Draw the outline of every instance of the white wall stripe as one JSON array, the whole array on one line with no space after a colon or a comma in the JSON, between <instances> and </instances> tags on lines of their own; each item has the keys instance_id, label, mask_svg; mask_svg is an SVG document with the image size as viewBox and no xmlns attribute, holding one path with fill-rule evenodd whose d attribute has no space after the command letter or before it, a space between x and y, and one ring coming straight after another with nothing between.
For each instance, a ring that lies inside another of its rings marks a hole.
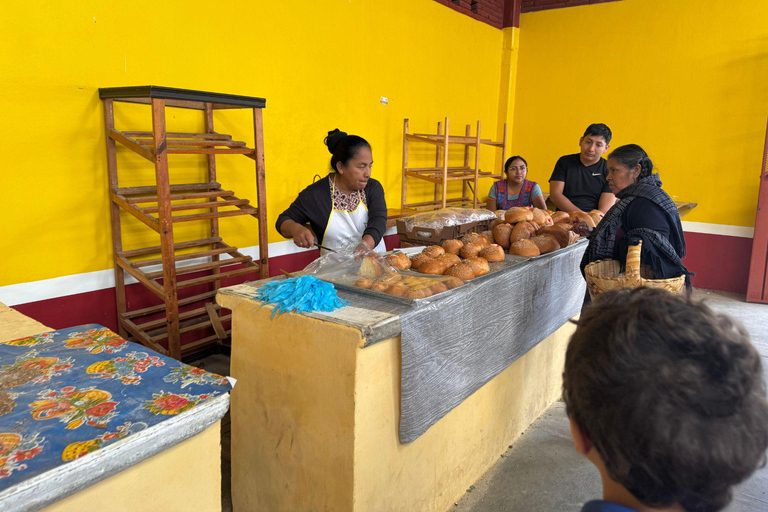
<instances>
[{"instance_id":1,"label":"white wall stripe","mask_svg":"<svg viewBox=\"0 0 768 512\"><path fill-rule=\"evenodd\" d=\"M113 269L70 275L37 281L8 285L0 287L0 301L8 306L12 306L105 289L114 288L115 284ZM301 249L289 240L269 244L269 254L270 258L309 251L314 249ZM258 262L259 256L259 245L238 249L242 254L250 256ZM180 262L178 266L181 267L198 264L205 262L204 257ZM125 284L132 284L138 282L135 278L126 274ZM148 272L161 270L161 265L146 267ZM396 228L389 228L384 235L396 234ZM228 259L229 255L222 255L222 259Z\"/></svg>"},{"instance_id":2,"label":"white wall stripe","mask_svg":"<svg viewBox=\"0 0 768 512\"><path fill-rule=\"evenodd\" d=\"M717 224L703 223L698 222L682 221L683 230L686 232L709 234L750 238L754 238L754 228L745 226L737 226Z\"/></svg>"}]
</instances>

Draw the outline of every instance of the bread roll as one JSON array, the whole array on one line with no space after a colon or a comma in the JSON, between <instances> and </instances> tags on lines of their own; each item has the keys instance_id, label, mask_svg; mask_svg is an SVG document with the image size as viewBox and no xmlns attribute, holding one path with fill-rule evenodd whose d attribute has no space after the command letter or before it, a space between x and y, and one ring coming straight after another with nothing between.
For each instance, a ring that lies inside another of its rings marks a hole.
<instances>
[{"instance_id":1,"label":"bread roll","mask_svg":"<svg viewBox=\"0 0 768 512\"><path fill-rule=\"evenodd\" d=\"M568 232L569 236L569 240L568 245L572 244L581 237L576 233L572 231L570 231Z\"/></svg>"},{"instance_id":2,"label":"bread roll","mask_svg":"<svg viewBox=\"0 0 768 512\"><path fill-rule=\"evenodd\" d=\"M448 290L447 286L443 283L442 282L438 282L434 284L429 288L433 295L444 292Z\"/></svg>"},{"instance_id":3,"label":"bread roll","mask_svg":"<svg viewBox=\"0 0 768 512\"><path fill-rule=\"evenodd\" d=\"M512 226L507 223L503 223L493 228L494 239L497 244L501 246L505 250L509 248L510 244L510 238L512 231Z\"/></svg>"},{"instance_id":4,"label":"bread roll","mask_svg":"<svg viewBox=\"0 0 768 512\"><path fill-rule=\"evenodd\" d=\"M442 281L446 286L449 289L451 289L459 287L463 285L465 283L460 279L456 277L450 276L448 278L443 281ZM446 276L448 271L447 269L446 274Z\"/></svg>"},{"instance_id":5,"label":"bread roll","mask_svg":"<svg viewBox=\"0 0 768 512\"><path fill-rule=\"evenodd\" d=\"M588 214L593 220L597 226L604 216L603 212L599 210L591 210Z\"/></svg>"},{"instance_id":6,"label":"bread roll","mask_svg":"<svg viewBox=\"0 0 768 512\"><path fill-rule=\"evenodd\" d=\"M362 258L361 265L358 271L359 275L373 279L377 278L381 275L383 271L381 267L374 257L370 256L366 256Z\"/></svg>"},{"instance_id":7,"label":"bread roll","mask_svg":"<svg viewBox=\"0 0 768 512\"><path fill-rule=\"evenodd\" d=\"M510 239L510 243L513 243L519 240L532 238L535 230L531 224L525 221L516 224L511 233Z\"/></svg>"},{"instance_id":8,"label":"bread roll","mask_svg":"<svg viewBox=\"0 0 768 512\"><path fill-rule=\"evenodd\" d=\"M479 277L487 274L490 272L490 268L488 264L488 261L481 257L477 256L466 259L465 263L469 264L473 271L475 277Z\"/></svg>"},{"instance_id":9,"label":"bread roll","mask_svg":"<svg viewBox=\"0 0 768 512\"><path fill-rule=\"evenodd\" d=\"M445 250L440 246L432 245L434 246L429 246L424 249L421 253L433 258L435 258L445 253Z\"/></svg>"},{"instance_id":10,"label":"bread roll","mask_svg":"<svg viewBox=\"0 0 768 512\"><path fill-rule=\"evenodd\" d=\"M483 238L481 234L479 233L472 232L465 235L461 240L465 245L466 245L470 243L475 243L480 242L482 238Z\"/></svg>"},{"instance_id":11,"label":"bread roll","mask_svg":"<svg viewBox=\"0 0 768 512\"><path fill-rule=\"evenodd\" d=\"M561 248L568 246L570 238L568 230L556 224L557 225L542 227L537 231L537 235L552 235L555 239Z\"/></svg>"},{"instance_id":12,"label":"bread roll","mask_svg":"<svg viewBox=\"0 0 768 512\"><path fill-rule=\"evenodd\" d=\"M390 285L386 283L380 282L376 282L372 285L371 289L374 291L381 292L386 292Z\"/></svg>"},{"instance_id":13,"label":"bread roll","mask_svg":"<svg viewBox=\"0 0 768 512\"><path fill-rule=\"evenodd\" d=\"M461 249L460 254L462 258L469 258L477 255L484 247L481 243L477 242L472 242L474 243L465 244L463 248Z\"/></svg>"},{"instance_id":14,"label":"bread roll","mask_svg":"<svg viewBox=\"0 0 768 512\"><path fill-rule=\"evenodd\" d=\"M398 284L391 285L386 292L391 295L400 296L404 296L412 288L400 283L396 283Z\"/></svg>"},{"instance_id":15,"label":"bread roll","mask_svg":"<svg viewBox=\"0 0 768 512\"><path fill-rule=\"evenodd\" d=\"M460 279L469 280L474 279L475 276L472 267L468 264L463 262L452 266L445 271L445 275L456 277Z\"/></svg>"},{"instance_id":16,"label":"bread roll","mask_svg":"<svg viewBox=\"0 0 768 512\"><path fill-rule=\"evenodd\" d=\"M509 252L514 255L518 255L528 257L532 257L539 256L540 252L538 248L535 243L528 239L523 239L512 243Z\"/></svg>"},{"instance_id":17,"label":"bread roll","mask_svg":"<svg viewBox=\"0 0 768 512\"><path fill-rule=\"evenodd\" d=\"M550 226L554 224L554 222L551 216L552 215L546 214L544 223L541 225L546 226Z\"/></svg>"},{"instance_id":18,"label":"bread roll","mask_svg":"<svg viewBox=\"0 0 768 512\"><path fill-rule=\"evenodd\" d=\"M592 217L588 214L584 212L580 211L575 211L569 213L571 220L571 222L575 224L579 220L586 222L589 227L594 228L596 225Z\"/></svg>"},{"instance_id":19,"label":"bread roll","mask_svg":"<svg viewBox=\"0 0 768 512\"><path fill-rule=\"evenodd\" d=\"M354 283L354 286L366 289L370 289L373 285L373 283L372 279L365 277L363 277L359 279Z\"/></svg>"},{"instance_id":20,"label":"bread roll","mask_svg":"<svg viewBox=\"0 0 768 512\"><path fill-rule=\"evenodd\" d=\"M534 207L530 210L534 218L532 219L535 223L540 225L544 225L547 215L544 210Z\"/></svg>"},{"instance_id":21,"label":"bread roll","mask_svg":"<svg viewBox=\"0 0 768 512\"><path fill-rule=\"evenodd\" d=\"M437 258L438 259L446 263L447 267L449 267L453 265L461 262L461 259L456 255L451 253L447 253L442 255Z\"/></svg>"},{"instance_id":22,"label":"bread roll","mask_svg":"<svg viewBox=\"0 0 768 512\"><path fill-rule=\"evenodd\" d=\"M402 275L396 272L388 272L375 281L388 284L393 284L398 282L403 279Z\"/></svg>"},{"instance_id":23,"label":"bread roll","mask_svg":"<svg viewBox=\"0 0 768 512\"><path fill-rule=\"evenodd\" d=\"M556 226L566 230L567 231L571 231L573 228L573 224L569 222L559 222L554 224L554 226Z\"/></svg>"},{"instance_id":24,"label":"bread roll","mask_svg":"<svg viewBox=\"0 0 768 512\"><path fill-rule=\"evenodd\" d=\"M528 208L520 207L513 207L506 211L505 218L505 222L512 224L517 223L522 221L526 221L533 220L533 215L532 211Z\"/></svg>"},{"instance_id":25,"label":"bread roll","mask_svg":"<svg viewBox=\"0 0 768 512\"><path fill-rule=\"evenodd\" d=\"M490 262L495 262L504 261L505 257L505 250L499 245L495 244L481 250L478 255L483 258Z\"/></svg>"},{"instance_id":26,"label":"bread roll","mask_svg":"<svg viewBox=\"0 0 768 512\"><path fill-rule=\"evenodd\" d=\"M455 254L453 255L458 255L460 250L464 244L460 240L452 239L450 240L446 240L442 243L442 247L446 253Z\"/></svg>"},{"instance_id":27,"label":"bread roll","mask_svg":"<svg viewBox=\"0 0 768 512\"><path fill-rule=\"evenodd\" d=\"M502 218L503 219L496 219L492 221L491 225L491 229L495 228L497 225L506 223L504 222L506 221Z\"/></svg>"},{"instance_id":28,"label":"bread roll","mask_svg":"<svg viewBox=\"0 0 768 512\"><path fill-rule=\"evenodd\" d=\"M386 257L387 263L394 268L406 270L411 268L411 261L409 257L405 254L401 252L396 252Z\"/></svg>"},{"instance_id":29,"label":"bread roll","mask_svg":"<svg viewBox=\"0 0 768 512\"><path fill-rule=\"evenodd\" d=\"M495 243L495 242L492 230L486 230L481 233L482 236L488 241L488 245L485 246L487 247Z\"/></svg>"},{"instance_id":30,"label":"bread roll","mask_svg":"<svg viewBox=\"0 0 768 512\"><path fill-rule=\"evenodd\" d=\"M538 248L541 254L546 254L560 249L559 243L553 235L550 234L536 235L532 240Z\"/></svg>"},{"instance_id":31,"label":"bread roll","mask_svg":"<svg viewBox=\"0 0 768 512\"><path fill-rule=\"evenodd\" d=\"M420 253L415 255L411 258L412 268L417 268L424 262L430 259L434 259L422 253Z\"/></svg>"},{"instance_id":32,"label":"bread roll","mask_svg":"<svg viewBox=\"0 0 768 512\"><path fill-rule=\"evenodd\" d=\"M551 215L554 224L555 223L566 221L570 221L570 217L568 213L569 212L562 211L558 211Z\"/></svg>"},{"instance_id":33,"label":"bread roll","mask_svg":"<svg viewBox=\"0 0 768 512\"><path fill-rule=\"evenodd\" d=\"M412 299L421 299L426 298L432 295L432 292L427 288L421 288L417 289L412 289L405 293L405 297Z\"/></svg>"},{"instance_id":34,"label":"bread roll","mask_svg":"<svg viewBox=\"0 0 768 512\"><path fill-rule=\"evenodd\" d=\"M495 215L496 213L497 219L499 219L504 220L505 218L506 210L500 209L494 211Z\"/></svg>"},{"instance_id":35,"label":"bread roll","mask_svg":"<svg viewBox=\"0 0 768 512\"><path fill-rule=\"evenodd\" d=\"M419 265L418 270L421 273L437 275L442 275L445 271L448 266L446 262L438 258L433 258Z\"/></svg>"}]
</instances>

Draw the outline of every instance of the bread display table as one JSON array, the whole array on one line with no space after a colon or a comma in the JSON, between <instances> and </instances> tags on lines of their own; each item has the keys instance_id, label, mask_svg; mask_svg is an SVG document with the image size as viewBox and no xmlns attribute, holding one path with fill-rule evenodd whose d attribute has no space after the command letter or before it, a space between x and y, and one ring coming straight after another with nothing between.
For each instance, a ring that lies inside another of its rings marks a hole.
<instances>
[{"instance_id":1,"label":"bread display table","mask_svg":"<svg viewBox=\"0 0 768 512\"><path fill-rule=\"evenodd\" d=\"M351 305L331 313L281 314L271 319L272 308L253 300L258 282L220 289L217 303L233 311L233 345L231 371L239 383L232 393L232 494L234 510L319 510L352 511L400 510L445 511L488 469L529 424L560 396L565 347L574 327L564 319L540 337L511 310L529 311L540 303L521 286L497 296L496 317L450 297L415 310L409 306L341 290L338 294ZM578 313L585 287L577 265L586 244L578 244L507 270L515 282L536 281L541 294L560 297L559 312L565 319ZM431 329L420 317L444 318L456 315L477 328L461 347L452 336L438 337L452 321ZM499 344L501 337L480 327L487 317L491 332L496 319L515 318L503 331L512 342ZM550 310L543 307L532 311L541 321L527 324L551 323ZM484 285L465 290L469 297L495 290ZM560 280L541 270L555 264ZM476 296L478 306L486 308L487 300Z\"/></svg>"},{"instance_id":2,"label":"bread display table","mask_svg":"<svg viewBox=\"0 0 768 512\"><path fill-rule=\"evenodd\" d=\"M5 321L0 328L0 508L3 512L45 510L51 512L103 509L113 511L146 510L221 510L220 441L219 422L228 409L230 384L226 378L190 366L126 341L104 327L92 324L42 333L19 313L4 307L0 312Z\"/></svg>"}]
</instances>

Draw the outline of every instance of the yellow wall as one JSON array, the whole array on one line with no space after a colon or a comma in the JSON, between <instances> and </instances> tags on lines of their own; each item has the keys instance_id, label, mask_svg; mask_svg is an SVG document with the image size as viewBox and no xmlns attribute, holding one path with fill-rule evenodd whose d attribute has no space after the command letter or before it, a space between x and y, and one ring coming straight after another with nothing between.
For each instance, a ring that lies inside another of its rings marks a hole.
<instances>
[{"instance_id":1,"label":"yellow wall","mask_svg":"<svg viewBox=\"0 0 768 512\"><path fill-rule=\"evenodd\" d=\"M521 21L517 87L514 115L513 151L528 157L531 176L548 188L547 181L559 155L578 152L578 138L591 122L606 122L614 132L612 147L635 142L644 147L657 165L666 189L674 198L700 203L685 219L689 221L747 226L754 226L758 181L768 110L768 3L763 0L627 0L616 2L523 14Z\"/></svg>"},{"instance_id":2,"label":"yellow wall","mask_svg":"<svg viewBox=\"0 0 768 512\"><path fill-rule=\"evenodd\" d=\"M365 136L374 147L374 176L384 184L390 205L399 206L403 118L410 117L412 130L429 131L446 115L461 134L464 125L482 120L485 134L496 137L503 32L429 0L394 0L256 1L236 0L220 6L201 1L138 2L85 0L72 3L16 2L4 6L0 22L3 43L0 47L0 138L5 156L2 183L4 197L0 286L112 268L103 121L97 87L150 84L267 97L264 115L270 242L282 240L272 227L277 216L316 173L325 174L330 156L321 141L327 131L336 127ZM254 199L253 162L245 158L219 158L219 180L244 196ZM240 218L221 221L224 239L238 247L256 245L256 220ZM218 130L250 142L252 123L245 112L217 114ZM134 183L148 183L152 175L148 163L121 150L119 163ZM147 129L150 125L149 112L132 106L117 111L118 128ZM202 178L202 158L180 157L172 161L184 179ZM148 230L129 218L126 247L158 241ZM170 129L199 129L201 121L183 110L168 119ZM390 98L386 107L379 102L381 95ZM196 230L189 228L181 234L194 236Z\"/></svg>"}]
</instances>

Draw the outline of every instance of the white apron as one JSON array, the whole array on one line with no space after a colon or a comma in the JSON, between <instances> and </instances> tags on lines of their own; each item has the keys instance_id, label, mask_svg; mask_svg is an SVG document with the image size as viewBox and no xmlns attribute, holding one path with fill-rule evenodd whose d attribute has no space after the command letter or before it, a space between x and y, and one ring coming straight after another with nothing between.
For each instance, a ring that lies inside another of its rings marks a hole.
<instances>
[{"instance_id":1,"label":"white apron","mask_svg":"<svg viewBox=\"0 0 768 512\"><path fill-rule=\"evenodd\" d=\"M352 212L333 209L333 200L335 189L335 180L328 178L331 182L331 194L332 208L324 235L322 239L322 245L331 249L337 249L352 239L361 241L368 222L368 211L367 206L363 203L361 194L358 190L360 200L356 209ZM386 250L383 236L379 243L373 250L380 254L384 254ZM321 249L321 255L327 254L327 251Z\"/></svg>"}]
</instances>

